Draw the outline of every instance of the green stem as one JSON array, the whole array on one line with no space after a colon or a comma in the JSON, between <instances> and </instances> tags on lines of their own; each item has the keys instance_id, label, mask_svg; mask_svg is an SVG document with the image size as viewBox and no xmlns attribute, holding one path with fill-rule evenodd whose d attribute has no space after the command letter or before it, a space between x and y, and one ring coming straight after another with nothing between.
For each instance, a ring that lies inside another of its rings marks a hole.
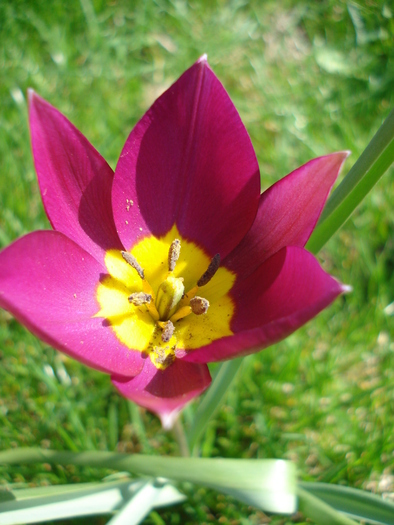
<instances>
[{"instance_id":1,"label":"green stem","mask_svg":"<svg viewBox=\"0 0 394 525\"><path fill-rule=\"evenodd\" d=\"M228 389L232 383L241 365L243 358L238 358L226 362L219 365L218 369L212 384L200 403L193 420L193 424L187 435L190 450L194 453L197 444L208 423L220 406Z\"/></svg>"},{"instance_id":2,"label":"green stem","mask_svg":"<svg viewBox=\"0 0 394 525\"><path fill-rule=\"evenodd\" d=\"M190 457L190 452L183 425L180 417L174 422L173 430L174 436L177 442L180 454L184 457Z\"/></svg>"}]
</instances>

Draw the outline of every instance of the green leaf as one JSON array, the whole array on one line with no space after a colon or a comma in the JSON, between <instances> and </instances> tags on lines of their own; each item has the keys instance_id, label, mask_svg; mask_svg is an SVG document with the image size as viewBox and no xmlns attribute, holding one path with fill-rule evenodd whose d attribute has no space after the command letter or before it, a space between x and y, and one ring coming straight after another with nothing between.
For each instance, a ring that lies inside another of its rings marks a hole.
<instances>
[{"instance_id":1,"label":"green leaf","mask_svg":"<svg viewBox=\"0 0 394 525\"><path fill-rule=\"evenodd\" d=\"M176 481L189 482L209 487L224 493L229 494L248 504L253 505L266 511L284 514L292 514L296 509L296 472L295 467L291 462L280 460L255 460L165 457L121 454L108 452L91 451L78 453L26 448L9 450L0 453L0 463L11 464L46 462L53 464L69 464L127 471L155 477L162 477Z\"/></svg>"},{"instance_id":2,"label":"green leaf","mask_svg":"<svg viewBox=\"0 0 394 525\"><path fill-rule=\"evenodd\" d=\"M118 512L108 523L108 525L138 525L149 513L152 509L157 498L160 489L155 487L153 481L147 481L136 493Z\"/></svg>"},{"instance_id":3,"label":"green leaf","mask_svg":"<svg viewBox=\"0 0 394 525\"><path fill-rule=\"evenodd\" d=\"M370 523L375 524L394 525L394 503L377 496L368 492L338 485L334 485L322 483L301 483L300 486L306 491L314 496L319 498L336 509L354 518Z\"/></svg>"},{"instance_id":4,"label":"green leaf","mask_svg":"<svg viewBox=\"0 0 394 525\"><path fill-rule=\"evenodd\" d=\"M299 487L297 491L299 504L299 510L307 517L313 520L319 525L358 525L355 521L341 514L319 498L316 497L309 492Z\"/></svg>"},{"instance_id":5,"label":"green leaf","mask_svg":"<svg viewBox=\"0 0 394 525\"><path fill-rule=\"evenodd\" d=\"M200 402L193 421L193 425L187 435L190 450L193 452L197 444L209 421L218 409L228 389L235 377L241 365L243 358L238 358L219 365L219 369L209 389Z\"/></svg>"},{"instance_id":6,"label":"green leaf","mask_svg":"<svg viewBox=\"0 0 394 525\"><path fill-rule=\"evenodd\" d=\"M133 481L92 483L54 486L28 489L15 489L13 493L15 500L0 503L0 524L5 525L14 525L20 523L39 523L52 520L112 513L124 508L130 500L137 496L146 484L145 480ZM186 498L174 487L167 484L158 488L155 494L155 499L149 507L147 513L154 507L165 506L182 502Z\"/></svg>"},{"instance_id":7,"label":"green leaf","mask_svg":"<svg viewBox=\"0 0 394 525\"><path fill-rule=\"evenodd\" d=\"M162 490L160 486L155 486L154 481L147 481L136 493L108 523L107 525L138 525L150 512L153 508L160 492Z\"/></svg>"},{"instance_id":8,"label":"green leaf","mask_svg":"<svg viewBox=\"0 0 394 525\"><path fill-rule=\"evenodd\" d=\"M0 504L4 502L11 501L15 499L15 497L12 492L8 489L3 487L0 487Z\"/></svg>"},{"instance_id":9,"label":"green leaf","mask_svg":"<svg viewBox=\"0 0 394 525\"><path fill-rule=\"evenodd\" d=\"M324 209L317 226L307 244L306 248L313 253L317 253L333 234L338 230L394 161L394 109L379 129L365 150L329 199Z\"/></svg>"}]
</instances>

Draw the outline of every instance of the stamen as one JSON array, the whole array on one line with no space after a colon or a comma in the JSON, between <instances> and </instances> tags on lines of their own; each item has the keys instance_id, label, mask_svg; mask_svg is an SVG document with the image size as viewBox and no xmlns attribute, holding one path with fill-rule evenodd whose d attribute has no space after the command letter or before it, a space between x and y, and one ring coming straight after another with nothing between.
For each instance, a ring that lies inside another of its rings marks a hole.
<instances>
[{"instance_id":1,"label":"stamen","mask_svg":"<svg viewBox=\"0 0 394 525\"><path fill-rule=\"evenodd\" d=\"M192 311L191 307L187 305L188 306L183 306L180 308L171 316L170 321L173 323L181 319L182 319L192 313Z\"/></svg>"},{"instance_id":2,"label":"stamen","mask_svg":"<svg viewBox=\"0 0 394 525\"><path fill-rule=\"evenodd\" d=\"M219 267L220 263L220 254L216 254L212 259L206 271L200 278L197 282L197 287L201 287L207 284L213 277L217 271Z\"/></svg>"},{"instance_id":3,"label":"stamen","mask_svg":"<svg viewBox=\"0 0 394 525\"><path fill-rule=\"evenodd\" d=\"M197 296L196 296L190 300L190 306L192 311L195 315L199 315L206 314L210 305L209 301L207 299Z\"/></svg>"},{"instance_id":4,"label":"stamen","mask_svg":"<svg viewBox=\"0 0 394 525\"><path fill-rule=\"evenodd\" d=\"M180 253L181 245L180 241L176 238L171 244L168 255L168 267L170 272L172 272L175 268L177 260L178 261Z\"/></svg>"},{"instance_id":5,"label":"stamen","mask_svg":"<svg viewBox=\"0 0 394 525\"><path fill-rule=\"evenodd\" d=\"M144 278L144 271L142 267L139 264L135 257L129 253L121 250L121 254L124 259L130 266L136 270L139 276L143 281Z\"/></svg>"},{"instance_id":6,"label":"stamen","mask_svg":"<svg viewBox=\"0 0 394 525\"><path fill-rule=\"evenodd\" d=\"M162 324L163 331L161 337L162 341L165 342L169 342L173 335L175 330L173 323L170 320Z\"/></svg>"},{"instance_id":7,"label":"stamen","mask_svg":"<svg viewBox=\"0 0 394 525\"><path fill-rule=\"evenodd\" d=\"M135 292L137 293L133 293L128 297L128 301L136 306L140 306L144 304L148 304L150 303L152 299L152 295L147 293L141 292Z\"/></svg>"},{"instance_id":8,"label":"stamen","mask_svg":"<svg viewBox=\"0 0 394 525\"><path fill-rule=\"evenodd\" d=\"M173 363L175 359L175 355L173 350L168 347L163 348L161 347L155 346L153 350L153 360L156 365L159 365L159 368L164 369Z\"/></svg>"}]
</instances>

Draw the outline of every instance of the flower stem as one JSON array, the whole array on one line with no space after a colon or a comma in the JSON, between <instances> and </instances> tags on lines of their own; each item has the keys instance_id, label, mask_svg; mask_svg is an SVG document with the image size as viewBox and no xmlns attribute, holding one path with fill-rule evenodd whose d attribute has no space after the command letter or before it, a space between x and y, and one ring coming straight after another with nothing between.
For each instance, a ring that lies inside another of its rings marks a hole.
<instances>
[{"instance_id":1,"label":"flower stem","mask_svg":"<svg viewBox=\"0 0 394 525\"><path fill-rule=\"evenodd\" d=\"M241 365L243 358L238 358L223 363L218 366L216 373L211 386L200 403L194 417L193 424L188 433L188 441L191 451L194 453L199 440L202 434L205 430L208 423L220 406L228 389L232 383Z\"/></svg>"},{"instance_id":2,"label":"flower stem","mask_svg":"<svg viewBox=\"0 0 394 525\"><path fill-rule=\"evenodd\" d=\"M181 456L186 457L190 457L190 452L188 443L182 422L179 416L174 424L173 429L174 436L178 446Z\"/></svg>"}]
</instances>

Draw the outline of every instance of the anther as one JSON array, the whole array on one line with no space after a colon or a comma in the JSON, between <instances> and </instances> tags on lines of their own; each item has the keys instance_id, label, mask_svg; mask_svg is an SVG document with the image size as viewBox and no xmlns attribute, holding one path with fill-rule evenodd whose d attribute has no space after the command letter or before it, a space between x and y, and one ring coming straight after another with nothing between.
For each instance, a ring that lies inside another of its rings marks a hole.
<instances>
[{"instance_id":1,"label":"anther","mask_svg":"<svg viewBox=\"0 0 394 525\"><path fill-rule=\"evenodd\" d=\"M135 258L134 256L127 252L121 250L121 254L123 258L130 266L136 270L139 276L143 281L144 279L144 271L143 269Z\"/></svg>"},{"instance_id":2,"label":"anther","mask_svg":"<svg viewBox=\"0 0 394 525\"><path fill-rule=\"evenodd\" d=\"M167 322L163 323L163 331L161 337L162 341L166 343L167 342L169 342L173 335L175 330L175 328L173 324L169 319Z\"/></svg>"},{"instance_id":3,"label":"anther","mask_svg":"<svg viewBox=\"0 0 394 525\"><path fill-rule=\"evenodd\" d=\"M150 303L152 299L152 295L147 293L141 292L135 292L137 293L132 293L128 298L129 302L136 306L140 306L144 304L148 304Z\"/></svg>"},{"instance_id":4,"label":"anther","mask_svg":"<svg viewBox=\"0 0 394 525\"><path fill-rule=\"evenodd\" d=\"M153 359L156 365L157 364L162 369L166 368L173 363L175 359L175 355L172 351L168 352L170 350L169 347L162 348L162 347L155 346L153 350Z\"/></svg>"},{"instance_id":5,"label":"anther","mask_svg":"<svg viewBox=\"0 0 394 525\"><path fill-rule=\"evenodd\" d=\"M190 305L192 312L196 315L201 315L206 313L207 312L210 305L209 301L207 299L197 296L196 296L190 300Z\"/></svg>"},{"instance_id":6,"label":"anther","mask_svg":"<svg viewBox=\"0 0 394 525\"><path fill-rule=\"evenodd\" d=\"M216 254L212 259L206 271L200 278L197 282L197 287L201 287L207 284L213 277L217 271L219 267L220 263L220 254Z\"/></svg>"},{"instance_id":7,"label":"anther","mask_svg":"<svg viewBox=\"0 0 394 525\"><path fill-rule=\"evenodd\" d=\"M180 240L176 239L171 243L169 250L168 257L168 268L171 273L175 268L177 260L178 261L180 253L181 245Z\"/></svg>"}]
</instances>

